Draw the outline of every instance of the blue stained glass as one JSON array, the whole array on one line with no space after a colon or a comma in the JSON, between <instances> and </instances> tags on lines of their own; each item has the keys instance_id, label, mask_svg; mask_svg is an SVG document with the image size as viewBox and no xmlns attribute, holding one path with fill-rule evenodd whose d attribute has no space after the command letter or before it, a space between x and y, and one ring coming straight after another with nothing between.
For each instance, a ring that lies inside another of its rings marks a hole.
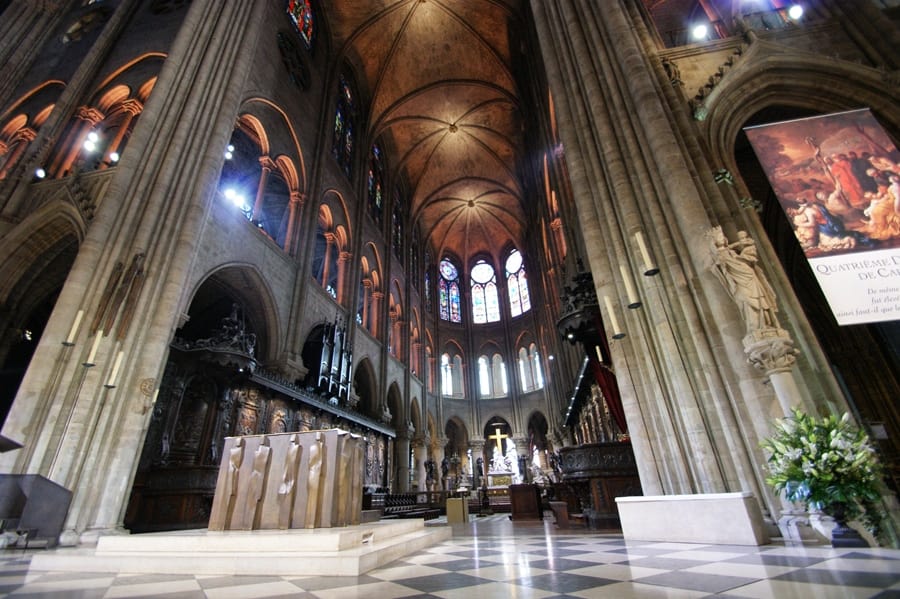
<instances>
[{"instance_id":1,"label":"blue stained glass","mask_svg":"<svg viewBox=\"0 0 900 599\"><path fill-rule=\"evenodd\" d=\"M484 289L482 286L475 286L472 290L472 299L473 305L472 318L474 323L485 323L487 320Z\"/></svg>"},{"instance_id":2,"label":"blue stained glass","mask_svg":"<svg viewBox=\"0 0 900 599\"><path fill-rule=\"evenodd\" d=\"M512 316L517 316L529 310L531 306L526 273L522 256L518 250L513 250L508 257L505 265L507 277L507 285L508 289L511 313Z\"/></svg>"},{"instance_id":3,"label":"blue stained glass","mask_svg":"<svg viewBox=\"0 0 900 599\"><path fill-rule=\"evenodd\" d=\"M459 287L457 282L452 282L449 289L450 303L450 321L456 323L460 323L461 319L460 296Z\"/></svg>"},{"instance_id":4,"label":"blue stained glass","mask_svg":"<svg viewBox=\"0 0 900 599\"><path fill-rule=\"evenodd\" d=\"M446 281L442 279L439 283L439 293L440 315L441 319L446 320L450 320L449 303L449 295Z\"/></svg>"},{"instance_id":5,"label":"blue stained glass","mask_svg":"<svg viewBox=\"0 0 900 599\"><path fill-rule=\"evenodd\" d=\"M353 96L350 89L350 84L342 74L339 81L339 95L337 101L333 134L332 153L346 175L351 177L352 160L354 140L354 122L355 108L352 100Z\"/></svg>"},{"instance_id":6,"label":"blue stained glass","mask_svg":"<svg viewBox=\"0 0 900 599\"><path fill-rule=\"evenodd\" d=\"M368 207L370 215L380 228L383 222L383 196L382 192L384 167L380 148L377 144L373 144L370 156L370 164L368 174Z\"/></svg>"}]
</instances>

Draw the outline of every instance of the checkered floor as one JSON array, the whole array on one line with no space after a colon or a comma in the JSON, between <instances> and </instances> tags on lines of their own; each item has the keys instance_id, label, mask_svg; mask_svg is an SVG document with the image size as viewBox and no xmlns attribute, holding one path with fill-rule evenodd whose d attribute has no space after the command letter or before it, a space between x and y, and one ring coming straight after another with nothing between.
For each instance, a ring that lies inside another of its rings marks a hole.
<instances>
[{"instance_id":1,"label":"checkered floor","mask_svg":"<svg viewBox=\"0 0 900 599\"><path fill-rule=\"evenodd\" d=\"M506 515L476 519L472 524L454 525L453 539L358 577L212 576L28 572L29 555L15 549L0 555L0 595L15 597L103 598L125 597L230 598L288 597L333 599L364 598L437 597L446 599L607 597L614 598L691 598L696 597L805 598L900 598L900 550L858 549L838 550L826 547L772 545L756 547L669 543L625 542L620 535L556 529L553 523L511 523Z\"/></svg>"}]
</instances>

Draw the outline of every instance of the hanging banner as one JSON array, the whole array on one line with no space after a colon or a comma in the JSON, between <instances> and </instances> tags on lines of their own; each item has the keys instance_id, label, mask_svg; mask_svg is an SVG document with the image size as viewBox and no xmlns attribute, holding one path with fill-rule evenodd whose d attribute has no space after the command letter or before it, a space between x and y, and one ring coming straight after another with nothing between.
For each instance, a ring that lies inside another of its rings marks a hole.
<instances>
[{"instance_id":1,"label":"hanging banner","mask_svg":"<svg viewBox=\"0 0 900 599\"><path fill-rule=\"evenodd\" d=\"M867 108L853 111L746 128L746 133L839 324L844 325L899 320L900 316L900 164L900 152Z\"/></svg>"}]
</instances>

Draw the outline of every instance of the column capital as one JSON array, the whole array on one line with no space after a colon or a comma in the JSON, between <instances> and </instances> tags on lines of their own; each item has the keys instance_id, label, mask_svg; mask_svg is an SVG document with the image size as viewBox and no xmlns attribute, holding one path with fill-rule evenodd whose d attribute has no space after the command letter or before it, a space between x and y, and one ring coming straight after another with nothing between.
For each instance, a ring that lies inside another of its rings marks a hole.
<instances>
[{"instance_id":1,"label":"column capital","mask_svg":"<svg viewBox=\"0 0 900 599\"><path fill-rule=\"evenodd\" d=\"M261 168L267 171L277 170L277 163L268 155L263 155L259 157L259 161Z\"/></svg>"},{"instance_id":2,"label":"column capital","mask_svg":"<svg viewBox=\"0 0 900 599\"><path fill-rule=\"evenodd\" d=\"M755 330L743 338L744 349L750 363L754 366L770 375L790 371L796 361L796 356L800 352L796 349L788 332L779 328Z\"/></svg>"},{"instance_id":3,"label":"column capital","mask_svg":"<svg viewBox=\"0 0 900 599\"><path fill-rule=\"evenodd\" d=\"M85 106L80 106L75 112L74 117L81 120L89 122L93 125L102 121L106 117L103 113L93 107Z\"/></svg>"},{"instance_id":4,"label":"column capital","mask_svg":"<svg viewBox=\"0 0 900 599\"><path fill-rule=\"evenodd\" d=\"M130 98L118 104L119 111L126 112L134 116L140 114L143 110L144 105L141 101L134 98Z\"/></svg>"}]
</instances>

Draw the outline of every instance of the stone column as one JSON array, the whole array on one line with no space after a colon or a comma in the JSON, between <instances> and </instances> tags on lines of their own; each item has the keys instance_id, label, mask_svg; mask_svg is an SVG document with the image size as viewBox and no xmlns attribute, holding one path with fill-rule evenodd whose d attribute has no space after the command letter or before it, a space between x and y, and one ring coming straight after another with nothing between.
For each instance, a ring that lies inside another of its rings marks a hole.
<instances>
[{"instance_id":1,"label":"stone column","mask_svg":"<svg viewBox=\"0 0 900 599\"><path fill-rule=\"evenodd\" d=\"M487 481L486 476L488 468L489 462L485 460L484 452L485 440L478 438L472 438L469 443L469 448L472 452L472 459L474 463L472 464L473 478L473 485L480 488L487 485ZM479 472L479 457L481 460L481 469Z\"/></svg>"},{"instance_id":2,"label":"stone column","mask_svg":"<svg viewBox=\"0 0 900 599\"><path fill-rule=\"evenodd\" d=\"M106 169L109 165L108 156L114 152L121 154L121 146L125 136L129 133L131 125L136 116L140 114L143 109L143 104L138 100L131 98L121 104L120 109L125 114L120 123L116 135L106 146L105 154L106 160L101 160L100 170Z\"/></svg>"},{"instance_id":3,"label":"stone column","mask_svg":"<svg viewBox=\"0 0 900 599\"><path fill-rule=\"evenodd\" d=\"M289 217L284 249L289 255L293 255L296 244L295 235L296 237L296 224L299 212L303 205L305 197L303 194L297 191L291 191L289 203Z\"/></svg>"},{"instance_id":4,"label":"stone column","mask_svg":"<svg viewBox=\"0 0 900 599\"><path fill-rule=\"evenodd\" d=\"M395 454L397 478L396 482L396 489L391 488L396 492L409 492L410 460L410 440L408 431L404 430L398 430L395 445Z\"/></svg>"},{"instance_id":5,"label":"stone column","mask_svg":"<svg viewBox=\"0 0 900 599\"><path fill-rule=\"evenodd\" d=\"M276 168L274 161L267 155L259 157L261 172L257 190L251 215L251 221L255 223L259 221L264 208L265 190L270 172Z\"/></svg>"},{"instance_id":6,"label":"stone column","mask_svg":"<svg viewBox=\"0 0 900 599\"><path fill-rule=\"evenodd\" d=\"M444 445L446 443L446 439L437 439L432 445L431 455L435 463L435 488L438 490L447 490L445 487L445 481L442 469L442 463L445 456Z\"/></svg>"},{"instance_id":7,"label":"stone column","mask_svg":"<svg viewBox=\"0 0 900 599\"><path fill-rule=\"evenodd\" d=\"M9 438L26 442L26 450L1 455L0 466L7 472L43 474L73 490L73 497L61 541L66 544L95 542L98 535L120 530L150 411L145 407L158 386L173 333L181 313L185 288L210 205L213 199L226 145L239 109L266 8L262 3L223 0L213 12L200 2L192 4L172 45L153 92L129 141L135 151L125 153L83 242L2 431ZM58 364L59 348L79 309L84 311L84 323L72 349ZM115 387L107 385L115 363L119 366ZM96 366L86 369L81 365L92 352ZM47 369L59 367L60 375L51 377ZM135 5L126 0L120 7Z\"/></svg>"},{"instance_id":8,"label":"stone column","mask_svg":"<svg viewBox=\"0 0 900 599\"><path fill-rule=\"evenodd\" d=\"M0 179L5 178L16 164L24 153L28 145L36 136L35 130L25 127L18 131L10 142L12 144L16 144L15 148L4 160L0 169ZM0 153L0 158L3 158L2 153Z\"/></svg>"},{"instance_id":9,"label":"stone column","mask_svg":"<svg viewBox=\"0 0 900 599\"><path fill-rule=\"evenodd\" d=\"M417 491L422 492L427 491L427 482L426 461L428 458L427 444L424 437L413 438L413 445L415 461L415 465L417 476Z\"/></svg>"},{"instance_id":10,"label":"stone column","mask_svg":"<svg viewBox=\"0 0 900 599\"><path fill-rule=\"evenodd\" d=\"M531 1L555 107L586 252L598 299L609 297L616 307L627 302L629 279L633 281L642 304L639 309L619 311L624 338L609 340L644 494L704 493L740 489L761 495L756 445L745 437L735 406L747 403L754 412L759 410L756 386L763 379L747 366L735 327L742 328L736 311L707 272L709 257L702 239L723 200L690 123L673 111L664 92L669 84L661 65L653 61L655 49L634 2L608 2L601 9L591 0L555 2ZM641 233L660 270L657 276L646 277L636 234Z\"/></svg>"},{"instance_id":11,"label":"stone column","mask_svg":"<svg viewBox=\"0 0 900 599\"><path fill-rule=\"evenodd\" d=\"M4 72L0 80L0 106L6 107L12 99L13 94L22 78L28 71L50 37L59 33L59 26L63 19L70 15L67 8L71 3L60 0L12 0L2 14L0 21L0 71Z\"/></svg>"}]
</instances>

